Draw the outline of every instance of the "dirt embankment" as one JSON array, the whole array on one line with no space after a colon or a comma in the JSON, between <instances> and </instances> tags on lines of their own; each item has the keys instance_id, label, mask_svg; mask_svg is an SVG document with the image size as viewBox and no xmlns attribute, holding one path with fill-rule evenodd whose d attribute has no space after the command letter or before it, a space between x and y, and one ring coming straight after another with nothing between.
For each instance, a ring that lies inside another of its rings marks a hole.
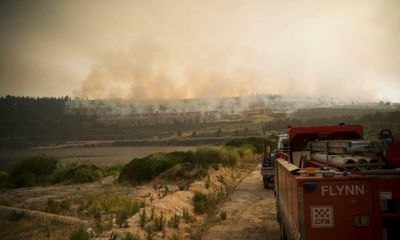
<instances>
[{"instance_id":1,"label":"dirt embankment","mask_svg":"<svg viewBox=\"0 0 400 240\"><path fill-rule=\"evenodd\" d=\"M215 220L208 223L210 227L205 235L204 234L203 240L224 239L228 240L265 239L277 240L280 239L279 226L276 221L276 212L274 195L272 190L264 190L260 173L260 169L259 167L243 179L229 199L221 207L221 211L226 211L227 218L224 220L215 218Z\"/></svg>"},{"instance_id":2,"label":"dirt embankment","mask_svg":"<svg viewBox=\"0 0 400 240\"><path fill-rule=\"evenodd\" d=\"M256 158L246 165L235 168L220 167L217 169L211 168L201 177L193 181L171 180L168 176L175 176L181 169L172 169L162 174L155 181L136 187L132 187L116 184L113 177L108 177L99 182L75 185L56 185L52 186L9 190L0 193L0 204L9 206L33 210L46 211L50 205L49 198L57 202L67 201L69 206L59 213L63 216L67 216L89 222L92 227L92 231L96 239L125 239L127 232L144 239L279 239L279 227L276 222L275 202L272 191L263 189L259 166L256 170ZM8 215L0 218L0 233L10 239L16 236L20 239L41 239L47 236L48 239L67 239L72 229L79 227L55 223L52 219L48 219L41 224L42 228L38 228L38 220L30 216L22 217L19 221L20 216L11 221ZM94 214L95 218L90 217L90 209L83 208L88 202L93 201L93 196L103 197L119 195L138 200L144 203L139 212L128 218L125 225L120 226L112 215L101 212ZM193 204L193 196L198 192L218 200L211 203L215 205L209 214L196 212ZM99 232L95 224L99 221L104 221L103 229ZM141 214L145 211L147 216L145 223L141 225ZM162 229L154 230L154 226L160 225L161 217L164 225ZM226 211L227 219L221 220L220 211ZM178 222L174 220L175 215L179 218Z\"/></svg>"},{"instance_id":3,"label":"dirt embankment","mask_svg":"<svg viewBox=\"0 0 400 240\"><path fill-rule=\"evenodd\" d=\"M115 228L98 236L96 239L109 240L113 235L123 237L127 232L140 237L140 239L172 239L176 236L180 239L200 239L202 235L203 226L207 224L210 215L204 213L202 214L196 213L193 204L193 197L196 192L215 197L220 196L220 201L223 201L227 195L229 195L243 178L249 172L249 168L230 168L220 167L218 170L211 168L208 171L207 175L187 185L185 189L179 189L170 182L165 180L162 176L150 183L139 187L130 194L144 201L145 205L137 214L128 219L126 228ZM165 225L162 230L151 232L148 231L148 227L156 225L162 215L164 219ZM171 226L171 222L175 215L179 215L180 221L177 227ZM143 209L146 213L146 221L145 226L141 226L140 221L140 216L143 212ZM183 212L185 208L190 219L185 219ZM164 196L166 186L169 193ZM161 174L165 176L170 174ZM154 217L149 216L154 214Z\"/></svg>"}]
</instances>

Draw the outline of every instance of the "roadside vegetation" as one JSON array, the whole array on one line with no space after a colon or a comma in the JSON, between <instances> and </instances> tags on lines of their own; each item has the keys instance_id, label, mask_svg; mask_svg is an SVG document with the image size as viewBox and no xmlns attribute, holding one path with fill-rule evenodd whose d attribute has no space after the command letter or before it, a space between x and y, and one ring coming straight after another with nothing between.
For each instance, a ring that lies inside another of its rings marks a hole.
<instances>
[{"instance_id":1,"label":"roadside vegetation","mask_svg":"<svg viewBox=\"0 0 400 240\"><path fill-rule=\"evenodd\" d=\"M192 153L190 152L177 152L165 153L160 153L152 154L146 157L142 158L136 158L134 159L123 167L119 176L119 182L128 182L134 185L139 184L152 179L157 176L161 173L175 165L179 163L191 161L190 160Z\"/></svg>"},{"instance_id":2,"label":"roadside vegetation","mask_svg":"<svg viewBox=\"0 0 400 240\"><path fill-rule=\"evenodd\" d=\"M218 168L219 165L232 167L236 166L240 159L252 159L256 153L262 152L264 143L268 141L266 138L249 138L245 139L236 139L229 142L223 146L206 146L200 147L195 151L163 153L152 154L143 158L137 158L123 166L98 166L90 163L78 162L63 164L59 163L57 159L44 155L39 155L27 158L18 163L8 172L0 172L0 189L39 186L44 186L59 183L68 183L73 184L97 181L107 176L113 175L118 177L119 182L135 185L150 181L158 176L165 171L178 164L186 163L190 169L196 168L200 171L209 167Z\"/></svg>"},{"instance_id":3,"label":"roadside vegetation","mask_svg":"<svg viewBox=\"0 0 400 240\"><path fill-rule=\"evenodd\" d=\"M52 182L50 177L55 170L57 165L57 159L43 155L39 155L33 157L27 158L22 161L14 166L11 170L7 180L6 186L8 185L11 187L28 187L40 185L47 185Z\"/></svg>"},{"instance_id":4,"label":"roadside vegetation","mask_svg":"<svg viewBox=\"0 0 400 240\"><path fill-rule=\"evenodd\" d=\"M143 207L143 202L140 201L125 195L115 195L101 194L99 195L91 195L82 200L82 202L78 209L79 214L83 214L90 218L95 220L95 227L97 232L101 232L104 230L108 230L112 228L112 219L115 218L115 222L118 227L127 227L127 221L130 217L138 212L141 207Z\"/></svg>"},{"instance_id":5,"label":"roadside vegetation","mask_svg":"<svg viewBox=\"0 0 400 240\"><path fill-rule=\"evenodd\" d=\"M73 224L63 235L64 239L89 239L100 236L111 239L197 239L202 229L202 225L209 217L216 216L220 219L226 219L226 212L221 212L217 209L233 190L238 179L256 164L256 155L263 147L265 140L251 138L232 141L224 146L206 146L198 147L195 151L162 153L153 154L143 158L134 159L129 163L120 167L97 166L87 163L79 163L61 164L55 159L44 155L40 155L24 160L18 164L8 173L0 173L0 182L9 187L44 186L56 183L84 183L98 180L109 175L119 175L118 179L121 184L108 183L92 184L96 191L86 192L81 190L81 186L67 186L69 191L77 193L66 196L52 195L22 207L33 210L80 219L88 222L89 226L80 227ZM59 233L47 233L46 229L38 235L42 238ZM138 189L124 184L135 185L142 185ZM53 223L49 223L48 229L52 230ZM177 208L172 210L169 204ZM8 234L9 230L3 230Z\"/></svg>"},{"instance_id":6,"label":"roadside vegetation","mask_svg":"<svg viewBox=\"0 0 400 240\"><path fill-rule=\"evenodd\" d=\"M141 184L145 182L150 181L161 174L163 172L178 164L186 163L189 167L187 170L195 168L200 172L205 172L209 167L218 168L219 165L223 166L232 167L236 166L241 159L253 159L256 152L260 150L260 146L262 147L265 142L260 140L251 139L247 141L246 140L231 142L224 146L208 146L198 147L196 151L161 153L153 154L143 158L136 158L134 159L123 167L119 176L119 182L125 183L129 183L133 185ZM252 144L258 140L259 146ZM180 172L177 174L183 177L184 173Z\"/></svg>"},{"instance_id":7,"label":"roadside vegetation","mask_svg":"<svg viewBox=\"0 0 400 240\"><path fill-rule=\"evenodd\" d=\"M261 153L264 151L264 147L267 142L272 148L275 143L275 139L273 139L262 137L251 137L249 138L240 138L231 140L225 144L225 145L229 147L233 147L249 149L249 148L253 150L253 152L257 153Z\"/></svg>"}]
</instances>

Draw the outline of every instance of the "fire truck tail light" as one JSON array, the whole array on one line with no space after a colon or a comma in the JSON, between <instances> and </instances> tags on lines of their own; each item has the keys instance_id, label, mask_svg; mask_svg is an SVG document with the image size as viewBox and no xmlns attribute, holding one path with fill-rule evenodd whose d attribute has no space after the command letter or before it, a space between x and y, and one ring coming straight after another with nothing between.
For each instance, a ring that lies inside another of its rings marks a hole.
<instances>
[{"instance_id":1,"label":"fire truck tail light","mask_svg":"<svg viewBox=\"0 0 400 240\"><path fill-rule=\"evenodd\" d=\"M369 227L369 217L367 216L355 216L355 226L358 227Z\"/></svg>"}]
</instances>

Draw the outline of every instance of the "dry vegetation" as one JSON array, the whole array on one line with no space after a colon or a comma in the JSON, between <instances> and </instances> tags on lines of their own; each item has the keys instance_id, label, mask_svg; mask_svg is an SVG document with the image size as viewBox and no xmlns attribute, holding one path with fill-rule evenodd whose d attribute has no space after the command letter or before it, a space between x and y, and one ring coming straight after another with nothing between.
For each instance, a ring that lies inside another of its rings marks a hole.
<instances>
[{"instance_id":1,"label":"dry vegetation","mask_svg":"<svg viewBox=\"0 0 400 240\"><path fill-rule=\"evenodd\" d=\"M92 175L94 171L87 171L79 176L85 180L83 184L73 180L76 172L83 168L77 165L67 167L62 172L58 167L46 169L54 182L54 175L63 176L61 184L52 185L48 180L29 185L45 185L39 187L25 188L4 189L0 196L1 204L17 208L3 213L0 220L0 235L8 239L59 239L199 239L209 216L221 214L217 209L240 181L258 162L255 157L256 148L242 142L235 142L229 146L215 147L203 147L194 152L179 152L164 154L154 154L142 159L136 159L122 168L119 178L112 176L104 178L104 170L98 169L101 180L95 179L85 179L86 175ZM72 222L61 224L59 219L53 216L66 216L74 219L87 221L88 226L83 226ZM44 213L39 216L30 214L29 210L36 210ZM35 173L41 179L45 179L44 175ZM21 208L29 211L22 213L17 209ZM10 181L11 173L7 181ZM23 178L23 174L18 177Z\"/></svg>"}]
</instances>

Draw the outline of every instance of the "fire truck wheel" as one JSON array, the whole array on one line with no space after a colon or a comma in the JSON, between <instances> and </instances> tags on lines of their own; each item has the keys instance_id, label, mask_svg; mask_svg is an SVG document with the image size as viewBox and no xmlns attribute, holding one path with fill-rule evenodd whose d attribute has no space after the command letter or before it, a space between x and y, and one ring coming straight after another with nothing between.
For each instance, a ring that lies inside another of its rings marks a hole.
<instances>
[{"instance_id":1,"label":"fire truck wheel","mask_svg":"<svg viewBox=\"0 0 400 240\"><path fill-rule=\"evenodd\" d=\"M281 232L280 237L280 239L283 240L287 240L287 236L283 222L281 225L280 223L280 234Z\"/></svg>"},{"instance_id":2,"label":"fire truck wheel","mask_svg":"<svg viewBox=\"0 0 400 240\"><path fill-rule=\"evenodd\" d=\"M264 189L268 189L268 184L269 186L268 181L267 179L263 179L263 183Z\"/></svg>"}]
</instances>

